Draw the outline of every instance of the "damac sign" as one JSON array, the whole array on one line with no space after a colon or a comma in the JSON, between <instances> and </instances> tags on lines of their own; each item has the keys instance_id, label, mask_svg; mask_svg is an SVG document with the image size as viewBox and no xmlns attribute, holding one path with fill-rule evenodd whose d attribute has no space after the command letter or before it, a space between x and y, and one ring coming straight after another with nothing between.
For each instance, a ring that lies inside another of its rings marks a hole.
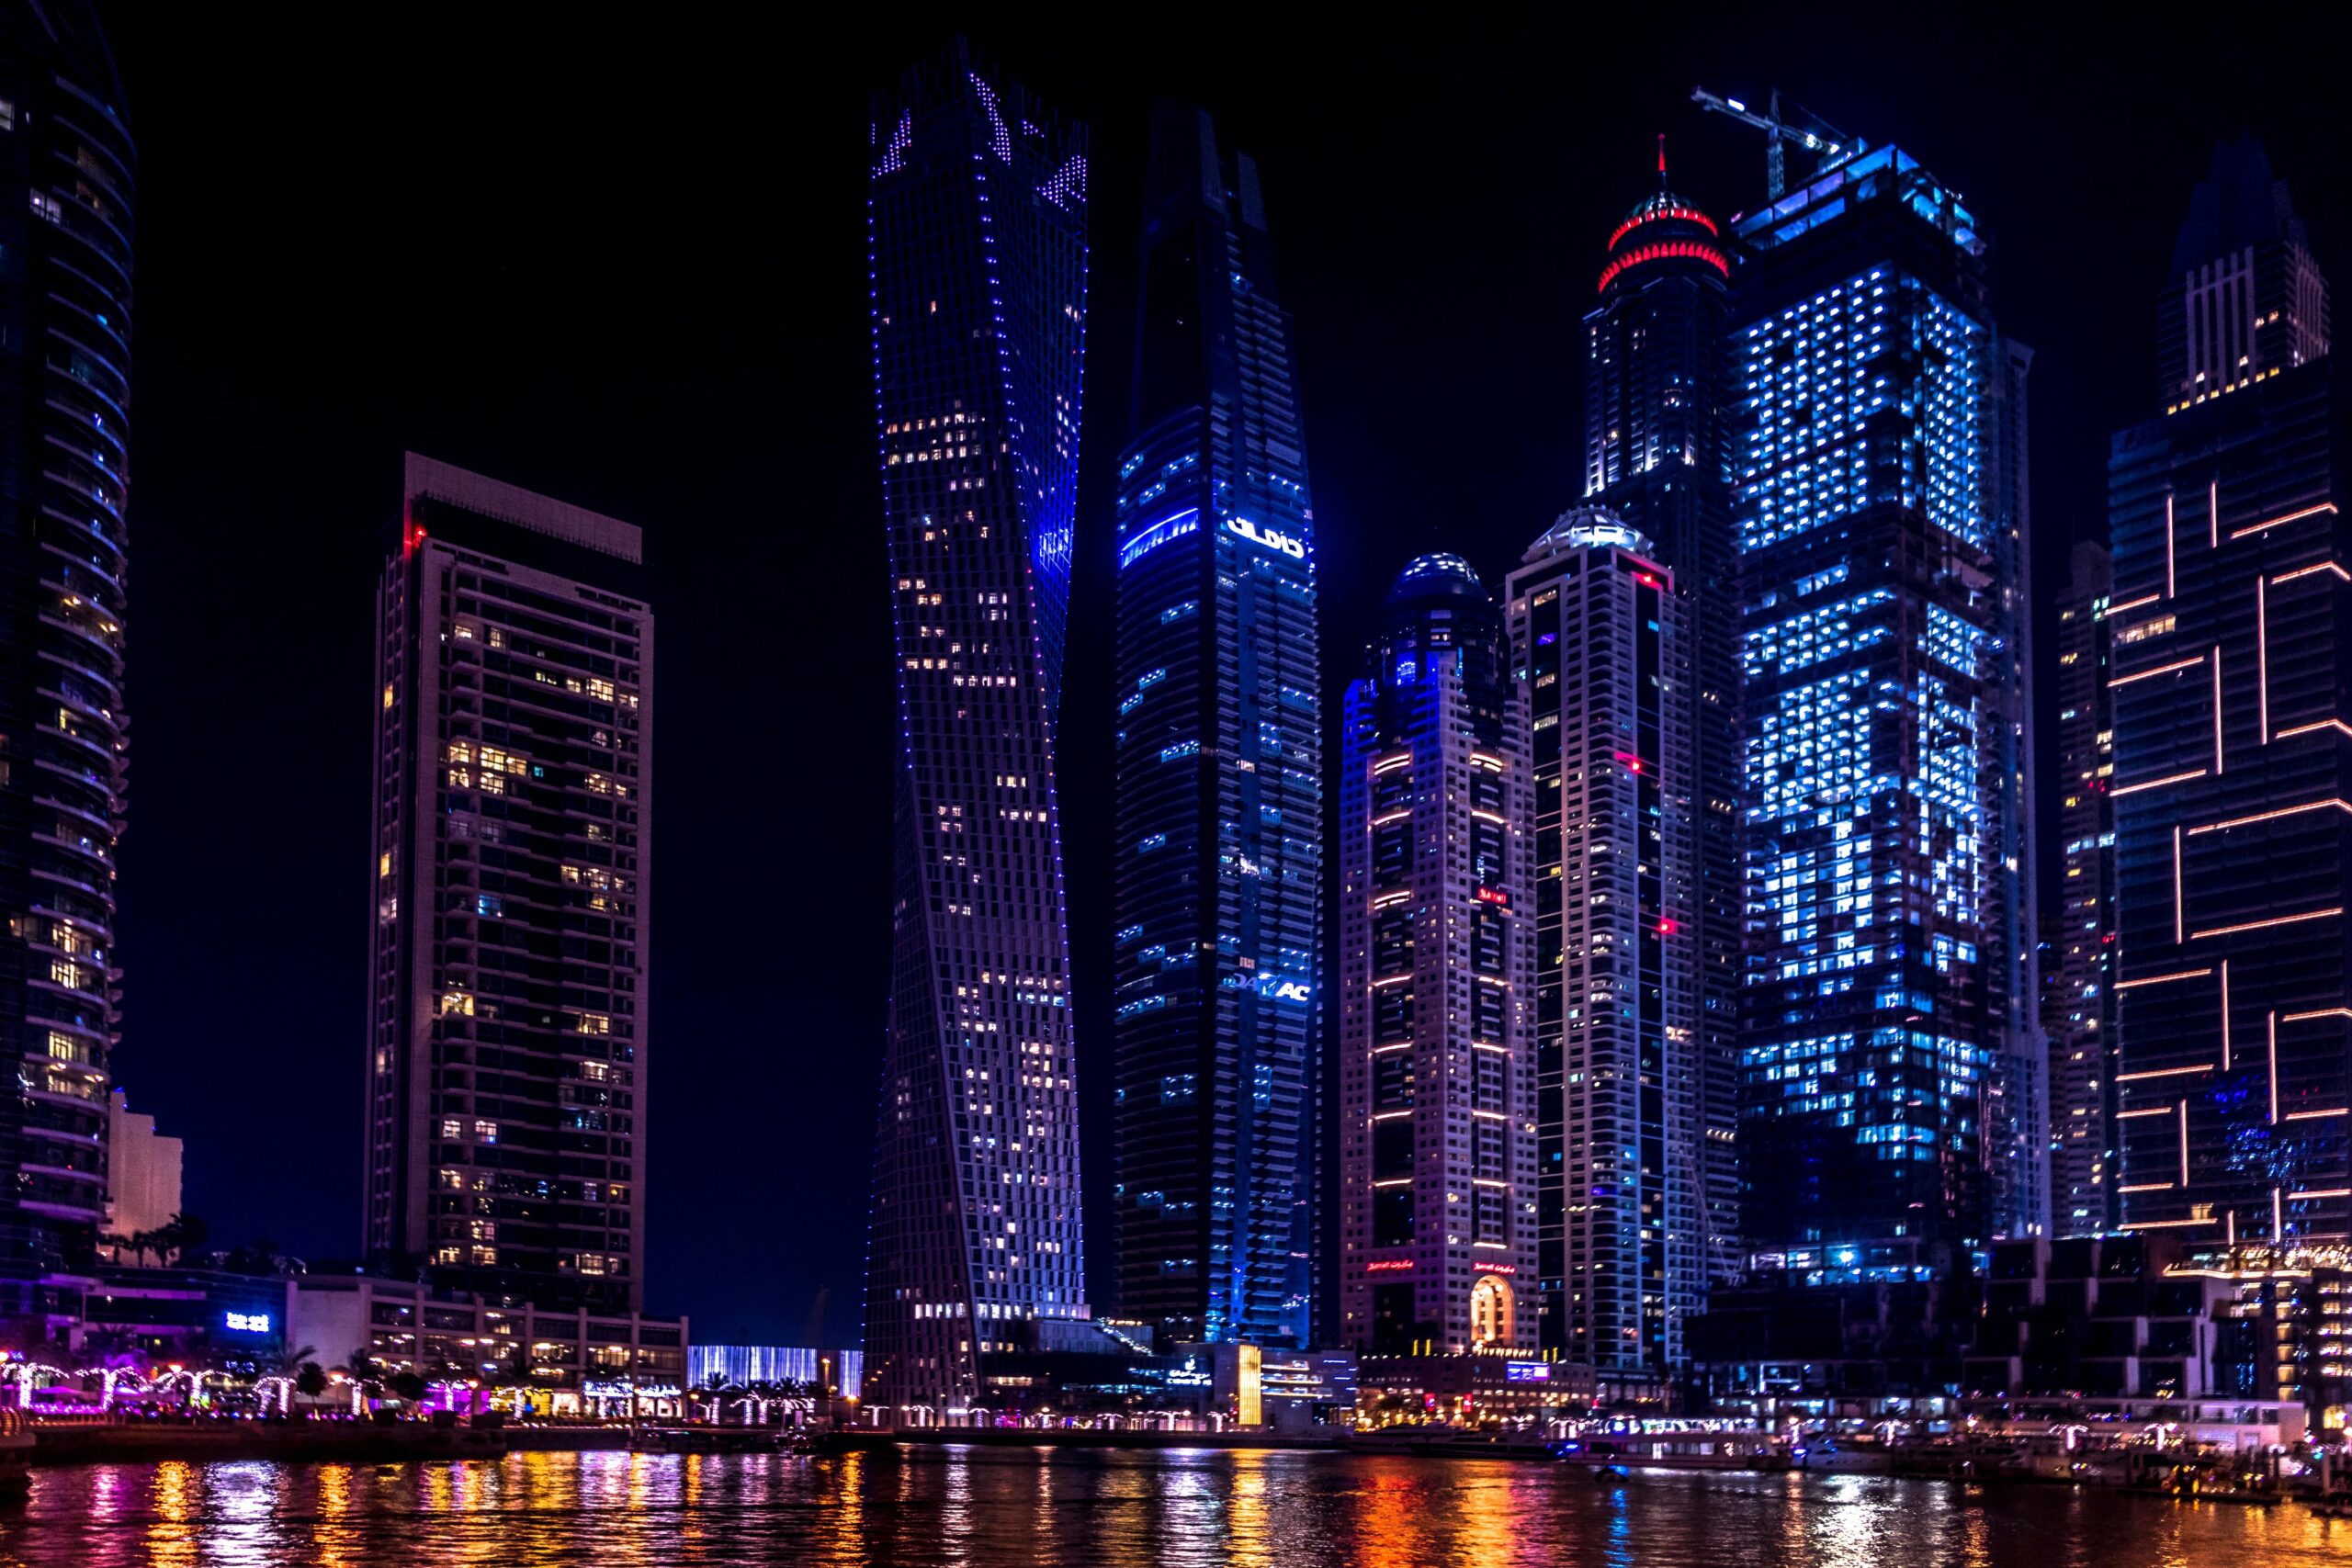
<instances>
[{"instance_id":1,"label":"damac sign","mask_svg":"<svg viewBox=\"0 0 2352 1568\"><path fill-rule=\"evenodd\" d=\"M1304 559L1306 551L1303 538L1261 526L1246 517L1236 516L1226 519L1227 529L1267 549L1280 552L1295 558Z\"/></svg>"}]
</instances>

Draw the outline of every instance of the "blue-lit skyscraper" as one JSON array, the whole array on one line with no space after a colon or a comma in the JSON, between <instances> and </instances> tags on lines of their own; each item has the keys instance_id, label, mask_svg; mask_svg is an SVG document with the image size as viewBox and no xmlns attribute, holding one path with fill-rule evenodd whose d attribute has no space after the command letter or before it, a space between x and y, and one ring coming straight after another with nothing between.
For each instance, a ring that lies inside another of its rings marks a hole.
<instances>
[{"instance_id":1,"label":"blue-lit skyscraper","mask_svg":"<svg viewBox=\"0 0 2352 1568\"><path fill-rule=\"evenodd\" d=\"M2118 1062L2115 1121L2124 1227L2173 1232L2198 1252L2352 1238L2352 712L2345 674L2352 663L2352 534L2345 512L2352 454L2329 338L2328 295L2291 208L2255 142L2223 148L2180 233L2159 322L2162 413L2113 438L2109 485L2114 594L2107 611L2110 653Z\"/></svg>"},{"instance_id":2,"label":"blue-lit skyscraper","mask_svg":"<svg viewBox=\"0 0 2352 1568\"><path fill-rule=\"evenodd\" d=\"M1156 114L1147 196L1131 440L1121 456L1118 495L1116 898L1116 1233L1120 1314L1153 1322L1166 1339L1307 1344L1313 1237L1311 1111L1319 1002L1322 789L1312 513L1286 313L1279 300L1257 170L1247 154L1221 154L1205 113L1165 105Z\"/></svg>"},{"instance_id":3,"label":"blue-lit skyscraper","mask_svg":"<svg viewBox=\"0 0 2352 1568\"><path fill-rule=\"evenodd\" d=\"M979 1394L983 1357L1035 1341L1041 1324L1084 1318L1077 1116L1062 877L1052 767L1077 468L1085 299L1085 134L978 63L959 45L876 105L868 230L879 474L889 556L901 750L896 761L892 984L877 1134L866 1306L866 1403L918 1419L950 1417Z\"/></svg>"},{"instance_id":4,"label":"blue-lit skyscraper","mask_svg":"<svg viewBox=\"0 0 2352 1568\"><path fill-rule=\"evenodd\" d=\"M1949 1264L1972 1242L2032 1229L2046 1208L2030 893L2022 791L2024 716L2022 350L2001 340L1988 308L1982 238L1961 199L1891 146L1850 156L1735 229L1747 257L1735 293L1732 331L1740 408L1733 454L1743 580L1748 950L1743 1012L1741 1140L1752 1247L1878 1242L1922 1264Z\"/></svg>"}]
</instances>

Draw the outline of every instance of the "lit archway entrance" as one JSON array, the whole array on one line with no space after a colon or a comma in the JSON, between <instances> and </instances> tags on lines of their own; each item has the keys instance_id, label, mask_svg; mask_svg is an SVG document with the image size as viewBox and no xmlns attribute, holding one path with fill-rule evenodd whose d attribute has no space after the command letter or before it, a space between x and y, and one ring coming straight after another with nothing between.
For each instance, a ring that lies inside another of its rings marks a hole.
<instances>
[{"instance_id":1,"label":"lit archway entrance","mask_svg":"<svg viewBox=\"0 0 2352 1568\"><path fill-rule=\"evenodd\" d=\"M1517 1342L1514 1331L1515 1302L1511 1285L1502 1279L1492 1274L1481 1277L1474 1286L1470 1302L1473 1349L1490 1346L1510 1347Z\"/></svg>"}]
</instances>

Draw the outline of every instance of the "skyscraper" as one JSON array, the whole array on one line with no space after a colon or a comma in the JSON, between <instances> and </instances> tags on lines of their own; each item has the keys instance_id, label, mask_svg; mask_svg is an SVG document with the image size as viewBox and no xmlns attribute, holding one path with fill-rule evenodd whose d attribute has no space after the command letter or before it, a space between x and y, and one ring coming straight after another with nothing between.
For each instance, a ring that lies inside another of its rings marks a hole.
<instances>
[{"instance_id":1,"label":"skyscraper","mask_svg":"<svg viewBox=\"0 0 2352 1568\"><path fill-rule=\"evenodd\" d=\"M1668 189L1662 137L1657 191L1637 205L1610 236L1597 308L1586 316L1586 501L1606 508L1650 540L1688 605L1690 666L1673 689L1692 752L1696 893L1686 918L1701 960L1694 1030L1706 1265L1718 1280L1738 1268L1738 1015L1744 918L1740 890L1739 568L1730 483L1732 388L1726 328L1729 257L1714 219ZM1549 1252L1542 1265L1547 1301L1562 1287Z\"/></svg>"},{"instance_id":2,"label":"skyscraper","mask_svg":"<svg viewBox=\"0 0 2352 1568\"><path fill-rule=\"evenodd\" d=\"M1204 113L1163 104L1155 118L1145 223L1131 439L1118 465L1115 1235L1121 1314L1153 1322L1166 1339L1308 1344L1314 1159L1308 1134L1320 1018L1321 747L1312 514L1286 314L1279 300L1256 166L1246 154L1221 155Z\"/></svg>"},{"instance_id":3,"label":"skyscraper","mask_svg":"<svg viewBox=\"0 0 2352 1568\"><path fill-rule=\"evenodd\" d=\"M88 1274L107 1198L106 1142L110 1055L117 1041L119 970L113 961L115 844L122 829L128 729L123 686L135 150L122 117L123 92L91 6L0 5L0 187L16 191L0 209L0 1030L16 1068L0 1104L0 1336L36 1345L70 1322Z\"/></svg>"},{"instance_id":4,"label":"skyscraper","mask_svg":"<svg viewBox=\"0 0 2352 1568\"><path fill-rule=\"evenodd\" d=\"M642 598L637 527L410 453L404 462L402 514L379 579L366 1161L366 1241L371 1263L389 1273L424 1271L435 1285L557 1308L637 1311L642 1301L653 615Z\"/></svg>"},{"instance_id":5,"label":"skyscraper","mask_svg":"<svg viewBox=\"0 0 2352 1568\"><path fill-rule=\"evenodd\" d=\"M1513 660L1527 698L1533 789L1534 1054L1538 1070L1538 1217L1544 1347L1595 1368L1604 1389L1656 1394L1683 1361L1683 1320L1702 1306L1710 1275L1700 928L1698 750L1689 695L1693 605L1638 533L1599 508L1570 511L1530 547L1507 589Z\"/></svg>"},{"instance_id":6,"label":"skyscraper","mask_svg":"<svg viewBox=\"0 0 2352 1568\"><path fill-rule=\"evenodd\" d=\"M1534 1348L1537 1303L1524 1291L1535 1273L1535 1111L1527 1007L1535 931L1527 912L1532 795L1524 704L1507 661L1503 618L1466 561L1432 554L1408 563L1387 597L1363 673L1346 692L1340 769L1340 1175L1341 1337L1350 1348L1387 1354Z\"/></svg>"},{"instance_id":7,"label":"skyscraper","mask_svg":"<svg viewBox=\"0 0 2352 1568\"><path fill-rule=\"evenodd\" d=\"M2121 1221L2116 1178L2115 837L2111 795L2114 758L2109 611L2113 569L2106 547L2086 541L2074 546L2069 581L2057 600L2056 688L2064 871L2059 903L2052 917L2051 952L2055 967L2045 1031L2050 1045L2052 1232L2061 1236L2113 1231Z\"/></svg>"},{"instance_id":8,"label":"skyscraper","mask_svg":"<svg viewBox=\"0 0 2352 1568\"><path fill-rule=\"evenodd\" d=\"M2196 1250L2352 1236L2352 949L2346 949L2346 892L2352 871L2352 719L2343 695L2352 542L2344 513L2346 459L2344 405L2332 386L2326 295L2290 204L2256 144L2222 148L2177 244L2158 333L2165 412L2114 437L2110 465L2113 716L2122 1220L2129 1229L2174 1229Z\"/></svg>"},{"instance_id":9,"label":"skyscraper","mask_svg":"<svg viewBox=\"0 0 2352 1568\"><path fill-rule=\"evenodd\" d=\"M1012 1348L1042 1323L1083 1319L1079 1139L1053 741L1062 661L1078 457L1085 298L1085 133L978 64L960 44L876 104L868 207L879 477L890 564L900 745L896 763L892 987L879 1108L866 1298L865 1390L868 1405L937 1420L979 1394L983 1356Z\"/></svg>"},{"instance_id":10,"label":"skyscraper","mask_svg":"<svg viewBox=\"0 0 2352 1568\"><path fill-rule=\"evenodd\" d=\"M1741 411L1736 437L1736 518L1743 559L1748 949L1741 1054L1747 1235L1757 1246L1884 1243L1891 1261L1941 1267L2046 1199L2046 1187L2027 1168L2045 1145L2006 1121L2039 1077L2019 737L2027 705L2020 648L2023 444L2005 423L2023 417L2022 355L2000 340L1988 306L1982 239L1963 202L1898 148L1849 155L1735 230L1747 256L1732 310Z\"/></svg>"}]
</instances>

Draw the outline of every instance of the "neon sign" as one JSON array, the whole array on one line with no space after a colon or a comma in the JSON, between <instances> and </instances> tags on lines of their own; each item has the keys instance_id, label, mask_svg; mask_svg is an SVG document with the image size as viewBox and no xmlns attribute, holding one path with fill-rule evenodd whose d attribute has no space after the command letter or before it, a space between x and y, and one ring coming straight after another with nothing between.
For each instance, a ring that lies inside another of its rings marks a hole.
<instances>
[{"instance_id":1,"label":"neon sign","mask_svg":"<svg viewBox=\"0 0 2352 1568\"><path fill-rule=\"evenodd\" d=\"M1228 530L1264 548L1289 556L1294 558L1305 559L1306 545L1303 537L1289 535L1274 529L1261 526L1247 517L1236 516L1226 519L1226 525Z\"/></svg>"},{"instance_id":2,"label":"neon sign","mask_svg":"<svg viewBox=\"0 0 2352 1568\"><path fill-rule=\"evenodd\" d=\"M1508 1383L1548 1382L1551 1376L1551 1367L1549 1363L1511 1361L1505 1364L1505 1380Z\"/></svg>"},{"instance_id":3,"label":"neon sign","mask_svg":"<svg viewBox=\"0 0 2352 1568\"><path fill-rule=\"evenodd\" d=\"M1256 988L1260 995L1277 1000L1301 1002L1308 1001L1312 996L1312 986L1303 981L1277 975L1261 976L1256 979Z\"/></svg>"},{"instance_id":4,"label":"neon sign","mask_svg":"<svg viewBox=\"0 0 2352 1568\"><path fill-rule=\"evenodd\" d=\"M1365 1265L1365 1272L1376 1272L1411 1270L1416 1267L1413 1259L1386 1259L1368 1261Z\"/></svg>"},{"instance_id":5,"label":"neon sign","mask_svg":"<svg viewBox=\"0 0 2352 1568\"><path fill-rule=\"evenodd\" d=\"M231 1331L261 1334L268 1333L272 1325L269 1314L229 1312L224 1314L224 1327Z\"/></svg>"}]
</instances>

